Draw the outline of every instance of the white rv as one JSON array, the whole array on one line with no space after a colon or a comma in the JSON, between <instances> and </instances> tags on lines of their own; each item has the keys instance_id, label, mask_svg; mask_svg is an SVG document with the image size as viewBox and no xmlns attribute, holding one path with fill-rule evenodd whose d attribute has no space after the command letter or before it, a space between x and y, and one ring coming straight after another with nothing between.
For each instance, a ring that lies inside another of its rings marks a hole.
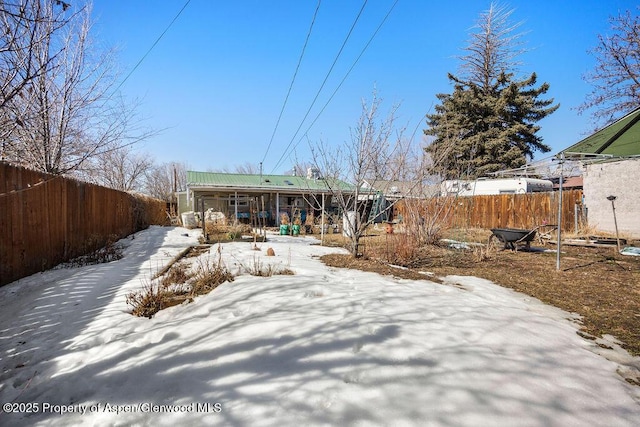
<instances>
[{"instance_id":1,"label":"white rv","mask_svg":"<svg viewBox=\"0 0 640 427\"><path fill-rule=\"evenodd\" d=\"M441 187L441 196L452 195L465 196L486 195L509 194L520 194L534 192L549 192L553 190L553 183L547 180L528 178L512 178L498 179L480 178L474 181L464 180L447 180L442 182Z\"/></svg>"}]
</instances>

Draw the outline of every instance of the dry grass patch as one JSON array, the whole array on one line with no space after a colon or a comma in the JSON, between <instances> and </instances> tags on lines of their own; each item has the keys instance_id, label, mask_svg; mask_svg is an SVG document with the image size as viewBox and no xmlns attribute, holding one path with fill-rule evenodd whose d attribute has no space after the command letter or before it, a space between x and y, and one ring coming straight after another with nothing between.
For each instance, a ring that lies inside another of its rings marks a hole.
<instances>
[{"instance_id":1,"label":"dry grass patch","mask_svg":"<svg viewBox=\"0 0 640 427\"><path fill-rule=\"evenodd\" d=\"M126 303L132 307L132 315L140 317L146 317L150 319L159 311L170 306L175 296L175 292L168 289L160 284L151 282L144 285L142 289L138 291L130 292L126 297Z\"/></svg>"},{"instance_id":2,"label":"dry grass patch","mask_svg":"<svg viewBox=\"0 0 640 427\"><path fill-rule=\"evenodd\" d=\"M173 264L166 274L162 277L161 284L166 288L172 285L179 284L184 284L191 279L193 275L190 270L190 266L183 262L178 262Z\"/></svg>"},{"instance_id":3,"label":"dry grass patch","mask_svg":"<svg viewBox=\"0 0 640 427\"><path fill-rule=\"evenodd\" d=\"M221 260L221 256L219 256L217 261L213 261L209 258L204 259L200 258L198 260L196 269L190 282L189 281L191 287L190 294L192 296L203 295L208 293L224 282L230 282L234 280L234 276L229 271Z\"/></svg>"},{"instance_id":4,"label":"dry grass patch","mask_svg":"<svg viewBox=\"0 0 640 427\"><path fill-rule=\"evenodd\" d=\"M276 275L294 275L295 273L288 267L268 263L264 264L256 254L250 263L244 263L236 259L239 266L240 272L243 272L253 276L264 277L270 277Z\"/></svg>"}]
</instances>

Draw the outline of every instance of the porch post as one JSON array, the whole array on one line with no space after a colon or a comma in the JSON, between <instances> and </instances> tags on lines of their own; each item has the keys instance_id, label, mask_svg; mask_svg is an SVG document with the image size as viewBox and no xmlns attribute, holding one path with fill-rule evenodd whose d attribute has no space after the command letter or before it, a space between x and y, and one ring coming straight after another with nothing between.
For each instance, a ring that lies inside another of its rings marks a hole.
<instances>
[{"instance_id":1,"label":"porch post","mask_svg":"<svg viewBox=\"0 0 640 427\"><path fill-rule=\"evenodd\" d=\"M325 210L325 195L326 194L322 193L322 203L321 222L321 245L323 245L324 234L324 230Z\"/></svg>"},{"instance_id":2,"label":"porch post","mask_svg":"<svg viewBox=\"0 0 640 427\"><path fill-rule=\"evenodd\" d=\"M234 208L234 224L237 224L238 220L238 194L236 190L234 194L235 199Z\"/></svg>"},{"instance_id":3,"label":"porch post","mask_svg":"<svg viewBox=\"0 0 640 427\"><path fill-rule=\"evenodd\" d=\"M276 220L276 226L279 227L280 225L279 206L279 192L276 192L276 214L275 212Z\"/></svg>"}]
</instances>

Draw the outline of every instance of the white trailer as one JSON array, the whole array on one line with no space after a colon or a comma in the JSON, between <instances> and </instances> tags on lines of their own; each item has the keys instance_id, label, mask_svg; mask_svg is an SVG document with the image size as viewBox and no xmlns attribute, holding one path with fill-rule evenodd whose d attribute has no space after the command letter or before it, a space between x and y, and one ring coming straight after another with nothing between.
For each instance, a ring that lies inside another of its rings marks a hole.
<instances>
[{"instance_id":1,"label":"white trailer","mask_svg":"<svg viewBox=\"0 0 640 427\"><path fill-rule=\"evenodd\" d=\"M465 196L484 195L511 194L521 194L533 192L548 192L553 191L553 183L549 180L529 178L514 178L498 179L480 178L474 181L464 180L447 180L442 182L441 187L441 196L452 195Z\"/></svg>"}]
</instances>

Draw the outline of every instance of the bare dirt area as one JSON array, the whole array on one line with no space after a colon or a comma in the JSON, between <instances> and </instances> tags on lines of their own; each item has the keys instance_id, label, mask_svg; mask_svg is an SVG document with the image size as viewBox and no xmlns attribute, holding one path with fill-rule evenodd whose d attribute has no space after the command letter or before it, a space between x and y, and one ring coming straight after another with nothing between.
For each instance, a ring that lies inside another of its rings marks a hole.
<instances>
[{"instance_id":1,"label":"bare dirt area","mask_svg":"<svg viewBox=\"0 0 640 427\"><path fill-rule=\"evenodd\" d=\"M600 337L606 334L612 335L621 341L623 347L633 355L640 355L640 257L619 255L613 247L602 248L563 246L561 252L561 270L556 270L556 252L542 252L556 246L534 244L531 251L515 251L473 246L469 249L452 249L449 244L431 245L411 251L406 250L404 240L387 236L369 236L364 239L364 257L356 259L345 255L329 255L322 258L326 264L337 267L354 268L412 279L434 279L424 276L426 272L433 273L435 278L450 275L476 276L529 295L554 306L582 316L582 336ZM490 231L477 233L473 240L486 242ZM342 238L329 236L328 244L339 245ZM398 252L410 255L403 259L397 259ZM400 269L391 265L400 265L408 269ZM449 233L459 239L460 233Z\"/></svg>"}]
</instances>

